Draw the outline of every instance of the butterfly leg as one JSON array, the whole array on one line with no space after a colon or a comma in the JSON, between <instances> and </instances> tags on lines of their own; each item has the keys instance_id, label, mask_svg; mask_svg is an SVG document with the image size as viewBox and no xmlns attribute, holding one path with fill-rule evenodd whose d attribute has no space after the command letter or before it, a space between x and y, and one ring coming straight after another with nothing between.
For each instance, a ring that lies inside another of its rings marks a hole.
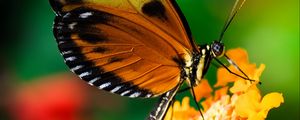
<instances>
[{"instance_id":1,"label":"butterfly leg","mask_svg":"<svg viewBox=\"0 0 300 120\"><path fill-rule=\"evenodd\" d=\"M193 99L197 107L197 108L199 111L203 119L204 120L205 120L205 119L201 110L198 102L197 103L195 92L193 87L191 87Z\"/></svg>"},{"instance_id":2,"label":"butterfly leg","mask_svg":"<svg viewBox=\"0 0 300 120\"><path fill-rule=\"evenodd\" d=\"M252 82L256 81L251 79L240 69L242 68L238 67L238 65L232 60L227 56L225 55L227 61L232 65L238 70L241 71L244 76L242 76L234 72L233 72L225 65L219 60L216 58L214 58L219 64L223 66L226 70L232 74L237 76L246 80L250 80L248 81ZM261 82L258 83L261 84ZM247 77L244 77L245 76Z\"/></svg>"},{"instance_id":3,"label":"butterfly leg","mask_svg":"<svg viewBox=\"0 0 300 120\"><path fill-rule=\"evenodd\" d=\"M172 102L176 94L183 82L182 82L176 86L176 87L169 91L163 94L160 98L159 102L146 120L162 120L166 114L167 111L169 107L173 102Z\"/></svg>"}]
</instances>

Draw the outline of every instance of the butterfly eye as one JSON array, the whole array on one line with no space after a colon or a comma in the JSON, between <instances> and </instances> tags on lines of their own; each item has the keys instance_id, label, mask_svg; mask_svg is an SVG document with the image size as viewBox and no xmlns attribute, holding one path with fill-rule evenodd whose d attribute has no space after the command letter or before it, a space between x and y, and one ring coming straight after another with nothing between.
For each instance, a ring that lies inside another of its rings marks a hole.
<instances>
[{"instance_id":1,"label":"butterfly eye","mask_svg":"<svg viewBox=\"0 0 300 120\"><path fill-rule=\"evenodd\" d=\"M211 45L212 53L214 56L215 57L222 57L223 56L225 51L225 47L223 43L221 43L218 41L214 41Z\"/></svg>"}]
</instances>

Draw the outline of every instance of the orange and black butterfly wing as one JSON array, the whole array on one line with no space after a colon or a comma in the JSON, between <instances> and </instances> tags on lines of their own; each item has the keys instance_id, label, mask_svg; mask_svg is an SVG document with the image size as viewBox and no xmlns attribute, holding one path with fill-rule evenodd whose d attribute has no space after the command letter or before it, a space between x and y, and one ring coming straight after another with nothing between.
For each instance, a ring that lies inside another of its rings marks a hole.
<instances>
[{"instance_id":1,"label":"orange and black butterfly wing","mask_svg":"<svg viewBox=\"0 0 300 120\"><path fill-rule=\"evenodd\" d=\"M54 32L58 45L60 51L70 69L81 78L90 84L104 90L124 96L135 97L151 97L163 94L178 85L180 80L181 66L189 59L194 48L194 44L191 42L185 26L182 22L178 14L173 1L169 0L120 0L116 1L100 0L49 0L57 15L55 19L54 28Z\"/></svg>"}]
</instances>

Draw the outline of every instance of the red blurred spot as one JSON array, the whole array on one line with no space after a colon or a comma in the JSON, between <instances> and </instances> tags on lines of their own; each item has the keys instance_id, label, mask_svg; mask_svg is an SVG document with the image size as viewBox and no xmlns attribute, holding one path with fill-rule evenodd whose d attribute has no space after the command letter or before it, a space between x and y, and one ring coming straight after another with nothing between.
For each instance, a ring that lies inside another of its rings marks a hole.
<instances>
[{"instance_id":1,"label":"red blurred spot","mask_svg":"<svg viewBox=\"0 0 300 120\"><path fill-rule=\"evenodd\" d=\"M66 75L60 75L52 76L38 80L33 83L27 84L17 89L17 91L12 100L10 101L11 105L10 106L13 117L17 120L81 120L80 114L82 110L86 104L86 86L77 80L78 78L71 75L64 74Z\"/></svg>"}]
</instances>

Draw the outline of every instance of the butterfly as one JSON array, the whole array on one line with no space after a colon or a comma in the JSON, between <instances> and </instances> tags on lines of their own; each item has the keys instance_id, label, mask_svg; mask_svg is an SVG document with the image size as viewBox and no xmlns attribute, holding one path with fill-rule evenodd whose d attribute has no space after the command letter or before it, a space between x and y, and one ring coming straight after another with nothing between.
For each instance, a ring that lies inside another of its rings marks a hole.
<instances>
[{"instance_id":1,"label":"butterfly","mask_svg":"<svg viewBox=\"0 0 300 120\"><path fill-rule=\"evenodd\" d=\"M164 116L174 97L182 84L187 81L190 86L197 86L207 71L212 60L223 56L225 49L224 45L221 40L216 40L210 44L198 46L193 40L190 28L183 14L177 4L175 0L49 0L52 7L56 14L53 30L60 51L69 69L91 85L103 90L123 96L127 96L133 98L150 98L160 96L160 102L151 113L148 119L155 120L161 120ZM232 20L228 18L222 33L223 34ZM238 8L233 11L231 16L235 16Z\"/></svg>"}]
</instances>

